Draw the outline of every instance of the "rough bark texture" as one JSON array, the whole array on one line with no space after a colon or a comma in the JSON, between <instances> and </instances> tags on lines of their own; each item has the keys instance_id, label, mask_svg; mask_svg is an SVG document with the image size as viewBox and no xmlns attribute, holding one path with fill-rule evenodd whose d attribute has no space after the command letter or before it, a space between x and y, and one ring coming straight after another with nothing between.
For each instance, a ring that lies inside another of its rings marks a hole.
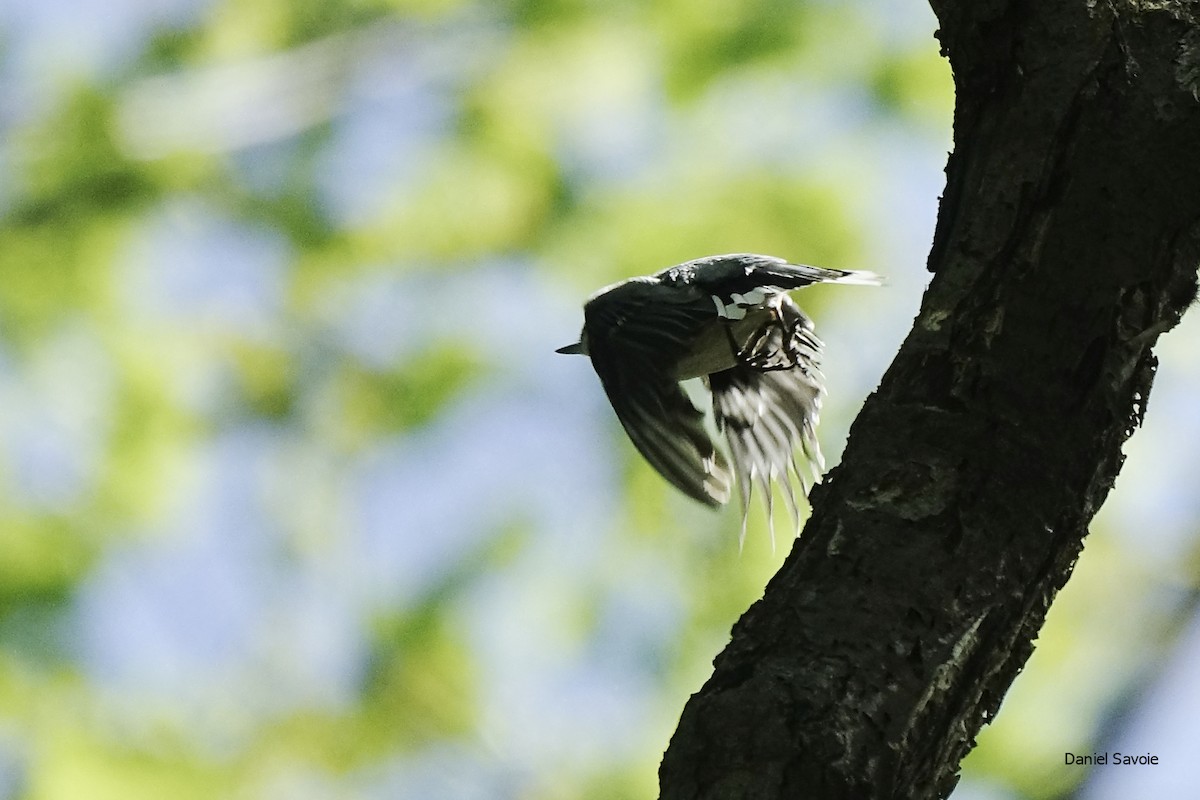
<instances>
[{"instance_id":1,"label":"rough bark texture","mask_svg":"<svg viewBox=\"0 0 1200 800\"><path fill-rule=\"evenodd\" d=\"M935 275L914 328L853 428L843 463L813 495L814 514L782 569L736 627L711 679L690 699L660 770L662 798L922 798L947 796L957 782L958 764L1026 661L1049 604L1070 575L1090 522L1123 463L1120 447L1141 421L1156 365L1150 348L1194 300L1200 238L1200 3L1051 0L932 0L956 83L955 142L929 266Z\"/></svg>"}]
</instances>

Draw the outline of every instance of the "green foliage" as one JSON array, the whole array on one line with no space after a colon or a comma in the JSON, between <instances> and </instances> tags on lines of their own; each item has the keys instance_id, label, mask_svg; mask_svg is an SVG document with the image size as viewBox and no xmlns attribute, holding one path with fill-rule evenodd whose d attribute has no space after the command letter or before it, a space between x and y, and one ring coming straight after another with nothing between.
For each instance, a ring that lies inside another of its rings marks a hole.
<instances>
[{"instance_id":1,"label":"green foliage","mask_svg":"<svg viewBox=\"0 0 1200 800\"><path fill-rule=\"evenodd\" d=\"M113 137L113 100L96 88L82 86L68 91L55 111L47 120L18 136L17 144L29 160L21 173L24 191L12 216L14 222L30 226L65 225L82 222L91 216L112 214L148 198L152 188L143 171L126 157Z\"/></svg>"},{"instance_id":2,"label":"green foliage","mask_svg":"<svg viewBox=\"0 0 1200 800\"><path fill-rule=\"evenodd\" d=\"M27 607L59 608L91 564L94 548L74 534L66 520L50 516L42 517L12 514L7 517L5 535L5 558L0 566L0 618L8 611Z\"/></svg>"},{"instance_id":3,"label":"green foliage","mask_svg":"<svg viewBox=\"0 0 1200 800\"><path fill-rule=\"evenodd\" d=\"M696 4L675 0L658 5L656 9L659 24L663 30L668 60L667 85L677 97L694 98L713 80L741 67L791 56L803 42L812 12L809 5L772 0L757 0L753 2L737 2L733 0L705 0Z\"/></svg>"}]
</instances>

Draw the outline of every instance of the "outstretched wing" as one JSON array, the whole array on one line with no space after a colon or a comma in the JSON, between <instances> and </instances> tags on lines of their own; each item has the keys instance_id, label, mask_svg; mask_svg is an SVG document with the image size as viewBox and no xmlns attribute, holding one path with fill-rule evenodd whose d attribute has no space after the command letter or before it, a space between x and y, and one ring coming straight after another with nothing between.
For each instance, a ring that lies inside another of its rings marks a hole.
<instances>
[{"instance_id":1,"label":"outstretched wing","mask_svg":"<svg viewBox=\"0 0 1200 800\"><path fill-rule=\"evenodd\" d=\"M824 464L815 431L825 389L819 366L822 344L813 331L811 322L787 295L780 295L778 318L766 322L743 343L743 363L709 377L717 423L728 438L743 509L743 537L750 496L756 482L762 489L770 517L773 483L782 483L791 515L797 524L799 512L791 477L793 472L805 490L820 479ZM804 458L803 472L794 457L798 449Z\"/></svg>"},{"instance_id":2,"label":"outstretched wing","mask_svg":"<svg viewBox=\"0 0 1200 800\"><path fill-rule=\"evenodd\" d=\"M652 282L630 281L594 297L584 309L589 354L615 412L636 448L663 477L690 497L714 507L729 501L731 478L725 459L717 450L702 424L703 414L695 408L674 377L674 366L715 314L711 301L706 296L666 291Z\"/></svg>"}]
</instances>

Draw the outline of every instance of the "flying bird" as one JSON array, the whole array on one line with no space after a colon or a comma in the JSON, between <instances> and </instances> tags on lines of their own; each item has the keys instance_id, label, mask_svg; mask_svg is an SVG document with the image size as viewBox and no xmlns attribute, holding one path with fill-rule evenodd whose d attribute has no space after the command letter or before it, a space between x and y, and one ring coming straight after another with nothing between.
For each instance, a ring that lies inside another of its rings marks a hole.
<instances>
[{"instance_id":1,"label":"flying bird","mask_svg":"<svg viewBox=\"0 0 1200 800\"><path fill-rule=\"evenodd\" d=\"M729 501L732 482L737 484L742 512L743 541L752 488L761 486L770 520L773 484L782 484L794 524L799 527L799 511L791 475L795 474L806 494L825 469L815 430L825 388L819 366L822 347L811 322L787 292L818 282L876 285L881 281L875 273L818 268L770 256L743 253L711 256L676 265L649 276L636 277L602 288L586 301L580 341L556 352L589 356L617 416L636 448L667 481L695 500L716 508ZM733 468L705 429L703 413L691 402L680 382L698 377L711 393L716 429L726 437ZM804 471L797 465L796 452L803 454Z\"/></svg>"}]
</instances>

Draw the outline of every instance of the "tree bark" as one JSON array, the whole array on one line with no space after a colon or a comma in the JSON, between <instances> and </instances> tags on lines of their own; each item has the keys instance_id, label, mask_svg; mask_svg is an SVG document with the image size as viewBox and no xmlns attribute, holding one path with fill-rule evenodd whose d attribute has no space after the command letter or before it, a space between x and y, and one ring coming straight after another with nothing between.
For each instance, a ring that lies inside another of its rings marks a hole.
<instances>
[{"instance_id":1,"label":"tree bark","mask_svg":"<svg viewBox=\"0 0 1200 800\"><path fill-rule=\"evenodd\" d=\"M1030 654L1049 605L1072 571L1090 522L1121 469L1121 446L1141 421L1157 363L1150 349L1195 298L1200 237L1200 5L1195 0L932 0L956 84L955 141L929 264L934 276L913 329L853 427L843 462L812 495L813 513L800 539L762 598L738 622L710 680L688 702L660 769L662 798L927 798L948 796L958 780L958 766Z\"/></svg>"}]
</instances>

